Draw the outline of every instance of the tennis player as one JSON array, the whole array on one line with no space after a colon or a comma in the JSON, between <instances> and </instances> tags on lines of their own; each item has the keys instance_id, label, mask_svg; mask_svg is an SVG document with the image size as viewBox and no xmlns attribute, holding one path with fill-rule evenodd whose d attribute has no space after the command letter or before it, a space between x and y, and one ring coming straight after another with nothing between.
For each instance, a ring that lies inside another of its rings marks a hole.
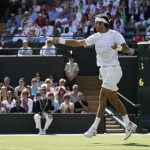
<instances>
[{"instance_id":1,"label":"tennis player","mask_svg":"<svg viewBox=\"0 0 150 150\"><path fill-rule=\"evenodd\" d=\"M137 125L132 122L129 118L127 114L126 110L124 106L117 95L117 91L118 89L117 85L119 82L122 76L122 70L120 66L120 64L118 60L118 51L120 51L124 53L128 53L129 52L129 48L126 43L124 38L123 37L119 32L112 30L109 29L109 20L107 15L105 14L101 14L103 15L97 15L95 18L95 26L97 33L95 33L84 40L74 40L70 39L54 38L53 41L55 44L60 43L58 44L63 44L69 46L76 47L83 46L87 46L95 44L95 48L97 56L97 64L100 68L100 75L102 79L103 82L101 87L99 98L99 104L96 117L94 122L87 132L84 133L84 137L85 136L89 138L97 134L97 129L102 117L103 117L105 110L106 104L108 99L121 115L126 126L125 131L125 136L124 140L128 139L131 136L132 132L136 130L137 126Z\"/></svg>"}]
</instances>

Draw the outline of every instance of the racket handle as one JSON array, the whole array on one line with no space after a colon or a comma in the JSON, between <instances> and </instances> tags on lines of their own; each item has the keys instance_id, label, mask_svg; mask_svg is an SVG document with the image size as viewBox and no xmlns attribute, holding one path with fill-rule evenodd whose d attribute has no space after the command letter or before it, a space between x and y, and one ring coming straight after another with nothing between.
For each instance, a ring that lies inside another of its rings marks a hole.
<instances>
[{"instance_id":1,"label":"racket handle","mask_svg":"<svg viewBox=\"0 0 150 150\"><path fill-rule=\"evenodd\" d=\"M45 37L49 40L53 40L53 38L48 36Z\"/></svg>"}]
</instances>

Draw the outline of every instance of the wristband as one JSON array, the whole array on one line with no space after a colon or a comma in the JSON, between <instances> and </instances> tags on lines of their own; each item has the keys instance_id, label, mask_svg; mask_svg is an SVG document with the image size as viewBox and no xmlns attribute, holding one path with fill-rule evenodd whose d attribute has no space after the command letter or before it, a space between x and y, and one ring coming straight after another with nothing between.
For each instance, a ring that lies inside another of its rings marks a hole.
<instances>
[{"instance_id":1,"label":"wristband","mask_svg":"<svg viewBox=\"0 0 150 150\"><path fill-rule=\"evenodd\" d=\"M122 46L118 45L120 46L117 46L116 50L118 51L122 51Z\"/></svg>"},{"instance_id":2,"label":"wristband","mask_svg":"<svg viewBox=\"0 0 150 150\"><path fill-rule=\"evenodd\" d=\"M66 40L61 38L59 39L59 43L65 45Z\"/></svg>"}]
</instances>

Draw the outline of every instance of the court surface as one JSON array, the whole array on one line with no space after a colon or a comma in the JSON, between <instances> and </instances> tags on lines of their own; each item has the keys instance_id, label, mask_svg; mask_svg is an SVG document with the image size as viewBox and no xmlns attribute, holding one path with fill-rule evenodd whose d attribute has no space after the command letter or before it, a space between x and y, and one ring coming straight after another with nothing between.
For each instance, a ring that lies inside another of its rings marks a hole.
<instances>
[{"instance_id":1,"label":"court surface","mask_svg":"<svg viewBox=\"0 0 150 150\"><path fill-rule=\"evenodd\" d=\"M150 134L133 134L129 139L125 141L123 140L124 136L124 134L100 134L92 138L87 138L80 134L70 134L50 135L44 135L28 134L24 135L20 134L16 135L15 134L11 135L0 135L0 150L150 150Z\"/></svg>"}]
</instances>

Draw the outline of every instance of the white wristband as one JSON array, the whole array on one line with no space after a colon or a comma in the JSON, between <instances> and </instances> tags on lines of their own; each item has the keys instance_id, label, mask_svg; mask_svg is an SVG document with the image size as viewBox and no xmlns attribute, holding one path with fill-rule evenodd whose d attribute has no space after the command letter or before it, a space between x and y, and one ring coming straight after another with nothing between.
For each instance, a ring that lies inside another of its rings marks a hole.
<instances>
[{"instance_id":1,"label":"white wristband","mask_svg":"<svg viewBox=\"0 0 150 150\"><path fill-rule=\"evenodd\" d=\"M66 40L61 38L59 39L59 43L65 45Z\"/></svg>"},{"instance_id":2,"label":"white wristband","mask_svg":"<svg viewBox=\"0 0 150 150\"><path fill-rule=\"evenodd\" d=\"M122 46L118 45L120 46L117 46L116 50L121 51L122 51Z\"/></svg>"}]
</instances>

